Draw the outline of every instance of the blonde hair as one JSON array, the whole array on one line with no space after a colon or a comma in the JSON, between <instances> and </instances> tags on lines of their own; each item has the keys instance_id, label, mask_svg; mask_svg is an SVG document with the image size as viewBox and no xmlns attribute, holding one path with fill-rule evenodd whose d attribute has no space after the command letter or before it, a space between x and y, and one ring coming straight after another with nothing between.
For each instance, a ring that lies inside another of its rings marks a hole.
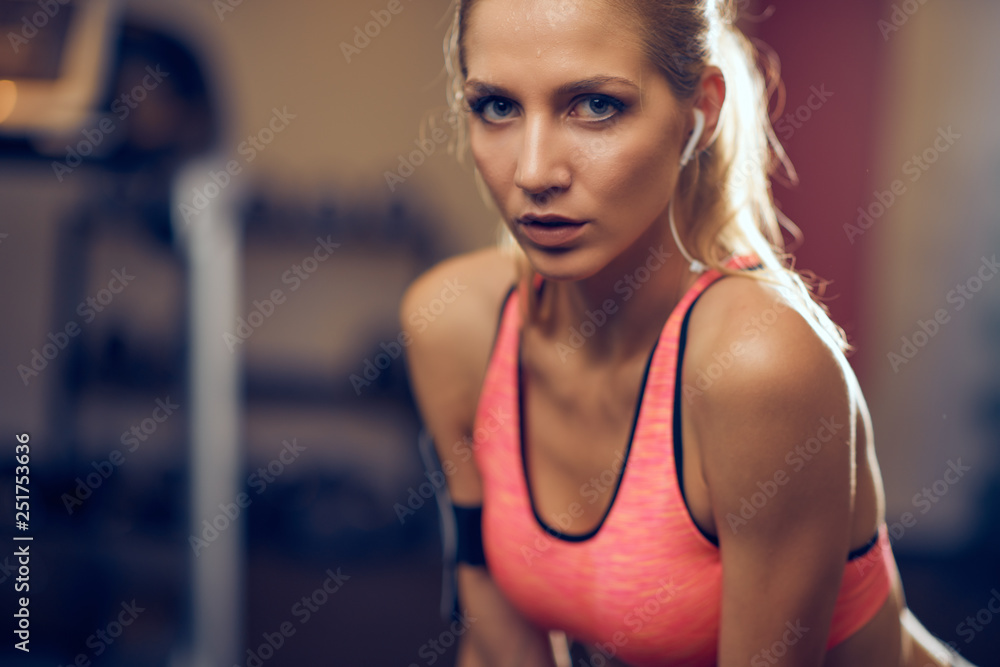
<instances>
[{"instance_id":1,"label":"blonde hair","mask_svg":"<svg viewBox=\"0 0 1000 667\"><path fill-rule=\"evenodd\" d=\"M794 268L794 257L784 249L782 226L798 241L802 232L774 206L771 188L772 176L797 181L794 169L774 132L768 112L769 99L778 90L780 111L782 92L778 62L774 54L755 47L735 24L737 13L733 0L604 0L634 24L647 56L663 75L680 102L693 99L706 66L717 65L726 80L726 95L714 143L690 161L680 173L674 198L678 233L686 249L706 266L729 275L743 275L777 284L843 352L850 349L845 332L831 320L826 307L812 291L823 293L826 283ZM448 104L457 124L449 149L462 161L468 148L468 135L463 90L466 72L462 37L467 27L469 14L478 0L456 0L453 20L444 42ZM534 309L533 270L506 226L501 221L498 243L518 257L521 289L528 298L522 299L529 317ZM745 273L725 266L725 261L733 254L754 254L764 269ZM476 183L487 202L491 199L477 170Z\"/></svg>"}]
</instances>

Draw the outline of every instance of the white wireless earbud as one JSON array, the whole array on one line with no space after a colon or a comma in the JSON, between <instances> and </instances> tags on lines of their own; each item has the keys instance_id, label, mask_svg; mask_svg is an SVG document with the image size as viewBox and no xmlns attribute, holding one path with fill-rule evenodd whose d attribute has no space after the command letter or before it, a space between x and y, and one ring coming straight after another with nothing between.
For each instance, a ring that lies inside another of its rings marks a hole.
<instances>
[{"instance_id":1,"label":"white wireless earbud","mask_svg":"<svg viewBox=\"0 0 1000 667\"><path fill-rule=\"evenodd\" d=\"M695 125L689 140L681 156L680 162L680 166L683 167L688 163L693 156L696 147L701 137L705 127L705 114L699 109L694 109L693 112L695 120Z\"/></svg>"},{"instance_id":2,"label":"white wireless earbud","mask_svg":"<svg viewBox=\"0 0 1000 667\"><path fill-rule=\"evenodd\" d=\"M703 133L705 126L705 114L699 109L693 109L695 124L687 144L681 156L680 163L682 169L693 156L696 147ZM690 271L694 273L701 273L707 269L706 265L689 254L681 242L678 234L674 217L674 202L671 198L668 208L669 227L677 247L686 260L690 263Z\"/></svg>"}]
</instances>

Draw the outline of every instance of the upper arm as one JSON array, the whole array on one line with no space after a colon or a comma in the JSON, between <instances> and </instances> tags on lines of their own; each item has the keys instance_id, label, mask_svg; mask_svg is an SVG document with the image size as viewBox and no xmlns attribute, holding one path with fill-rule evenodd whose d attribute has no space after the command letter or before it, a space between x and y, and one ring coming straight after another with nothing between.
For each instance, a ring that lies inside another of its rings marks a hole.
<instances>
[{"instance_id":1,"label":"upper arm","mask_svg":"<svg viewBox=\"0 0 1000 667\"><path fill-rule=\"evenodd\" d=\"M421 275L407 290L400 304L400 321L408 342L406 355L411 384L424 425L433 439L445 473L449 494L456 504L471 506L482 504L481 482L476 463L462 439L471 435L478 399L498 323L503 298L517 277L513 261L491 249L463 255L441 263ZM463 665L487 665L553 667L547 634L527 623L503 596L487 569L460 564L458 570L459 592L468 627L459 653Z\"/></svg>"},{"instance_id":2,"label":"upper arm","mask_svg":"<svg viewBox=\"0 0 1000 667\"><path fill-rule=\"evenodd\" d=\"M473 458L463 454L467 450L454 446L471 433L477 403L499 314L500 301L505 290L504 281L514 281L513 263L491 249L461 255L437 264L415 280L407 290L400 304L399 318L407 345L406 357L411 385L424 426L433 438L440 459L448 475L447 483L452 497L458 504L475 505L481 501L480 482Z\"/></svg>"},{"instance_id":3,"label":"upper arm","mask_svg":"<svg viewBox=\"0 0 1000 667\"><path fill-rule=\"evenodd\" d=\"M766 653L777 643L787 650L782 664L821 665L832 615L849 548L853 507L855 457L853 395L836 354L797 311L774 299L775 292L763 286L730 286L730 290L743 289L742 298L730 302L726 320L703 350L738 350L729 369L693 402L691 412L719 541L723 575L723 589L719 665L771 664ZM746 327L755 315L758 322L773 320L772 326ZM760 319L767 308L777 312L777 318Z\"/></svg>"}]
</instances>

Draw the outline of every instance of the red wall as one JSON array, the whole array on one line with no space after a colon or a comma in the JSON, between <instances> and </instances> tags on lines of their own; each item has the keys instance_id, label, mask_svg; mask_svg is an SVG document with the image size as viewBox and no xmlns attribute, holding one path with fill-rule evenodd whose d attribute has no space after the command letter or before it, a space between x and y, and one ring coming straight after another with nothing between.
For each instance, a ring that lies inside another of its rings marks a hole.
<instances>
[{"instance_id":1,"label":"red wall","mask_svg":"<svg viewBox=\"0 0 1000 667\"><path fill-rule=\"evenodd\" d=\"M775 183L774 194L782 209L802 230L805 240L796 253L797 267L814 271L817 275L833 281L826 293L833 298L826 302L836 322L845 328L851 341L862 344L850 362L861 375L865 370L865 346L855 339L859 332L866 281L866 243L851 244L842 227L856 220L858 206L867 206L877 185L871 176L876 157L881 81L884 74L888 46L876 24L890 13L885 3L868 0L842 0L838 2L805 2L801 0L773 0L744 11L744 16L762 13L762 7L773 7L773 12L767 20L742 25L773 48L780 58L786 91L785 122L777 124L778 135L799 174L800 184L792 189ZM812 98L816 110L806 108L813 88L832 93L825 102ZM791 122L798 112L805 121Z\"/></svg>"}]
</instances>

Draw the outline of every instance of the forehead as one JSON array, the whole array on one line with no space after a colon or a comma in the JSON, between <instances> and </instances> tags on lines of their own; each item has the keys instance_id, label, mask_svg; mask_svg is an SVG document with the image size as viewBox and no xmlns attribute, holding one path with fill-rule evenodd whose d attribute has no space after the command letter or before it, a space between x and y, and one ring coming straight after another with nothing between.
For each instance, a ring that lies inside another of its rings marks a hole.
<instances>
[{"instance_id":1,"label":"forehead","mask_svg":"<svg viewBox=\"0 0 1000 667\"><path fill-rule=\"evenodd\" d=\"M468 77L489 80L501 79L557 85L568 79L578 79L598 75L624 76L638 81L651 67L642 49L641 41L628 22L605 0L481 0L475 3L467 21L463 42Z\"/></svg>"}]
</instances>

